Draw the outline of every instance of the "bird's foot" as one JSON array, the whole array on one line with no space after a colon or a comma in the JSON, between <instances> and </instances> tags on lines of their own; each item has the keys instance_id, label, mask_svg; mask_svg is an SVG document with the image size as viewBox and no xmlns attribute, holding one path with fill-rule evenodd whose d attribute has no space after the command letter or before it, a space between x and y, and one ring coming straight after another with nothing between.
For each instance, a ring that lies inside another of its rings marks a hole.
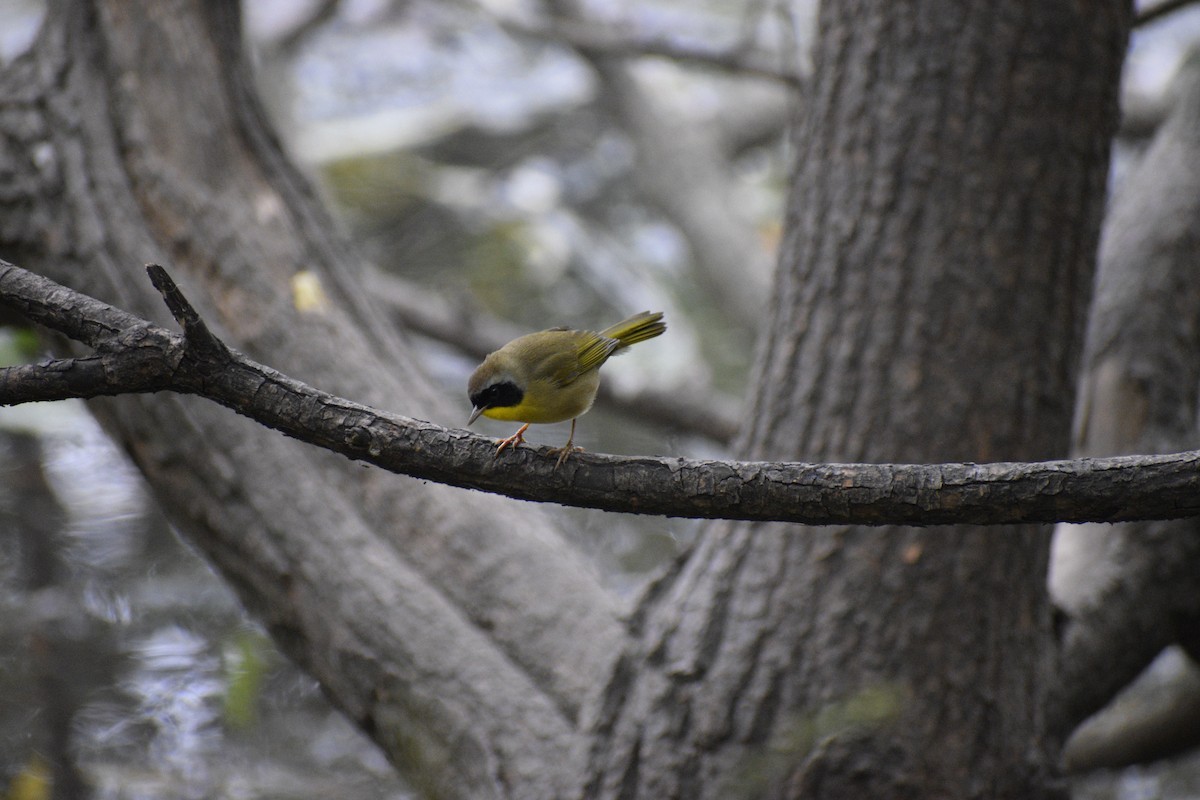
<instances>
[{"instance_id":1,"label":"bird's foot","mask_svg":"<svg viewBox=\"0 0 1200 800\"><path fill-rule=\"evenodd\" d=\"M568 444L560 448L553 448L546 452L548 456L552 456L558 453L558 457L554 469L558 469L566 460L572 452L584 452L585 448Z\"/></svg>"},{"instance_id":2,"label":"bird's foot","mask_svg":"<svg viewBox=\"0 0 1200 800\"><path fill-rule=\"evenodd\" d=\"M554 448L548 451L547 455L560 454L553 469L557 470L566 460L572 451L584 451L582 447L573 446L573 441L576 428L577 419L572 419L571 424L571 431L567 442L562 448Z\"/></svg>"},{"instance_id":3,"label":"bird's foot","mask_svg":"<svg viewBox=\"0 0 1200 800\"><path fill-rule=\"evenodd\" d=\"M500 441L499 445L494 455L494 458L499 456L501 452L508 448L514 448L518 445L524 443L523 435L530 425L526 423L513 435Z\"/></svg>"}]
</instances>

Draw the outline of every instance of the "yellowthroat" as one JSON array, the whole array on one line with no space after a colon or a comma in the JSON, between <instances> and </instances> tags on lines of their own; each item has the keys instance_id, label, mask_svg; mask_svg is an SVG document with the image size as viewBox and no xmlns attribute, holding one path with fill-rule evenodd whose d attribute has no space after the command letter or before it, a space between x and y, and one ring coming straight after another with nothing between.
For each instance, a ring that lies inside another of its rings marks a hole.
<instances>
[{"instance_id":1,"label":"yellowthroat","mask_svg":"<svg viewBox=\"0 0 1200 800\"><path fill-rule=\"evenodd\" d=\"M546 424L572 420L571 433L566 446L549 451L560 454L555 468L562 464L574 449L573 440L577 418L591 408L599 386L599 369L609 358L631 345L661 335L666 329L662 312L641 312L600 332L553 328L519 337L488 355L469 380L468 393L473 409L467 424L472 424L480 415L499 420L521 421L525 423L514 435L500 441L496 455L523 442L523 435L531 423Z\"/></svg>"}]
</instances>

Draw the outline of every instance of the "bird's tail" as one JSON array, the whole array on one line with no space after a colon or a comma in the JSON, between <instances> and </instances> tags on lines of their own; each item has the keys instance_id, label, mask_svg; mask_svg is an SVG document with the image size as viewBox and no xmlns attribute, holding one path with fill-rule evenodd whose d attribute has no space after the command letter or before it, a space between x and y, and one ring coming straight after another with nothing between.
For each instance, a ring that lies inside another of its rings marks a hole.
<instances>
[{"instance_id":1,"label":"bird's tail","mask_svg":"<svg viewBox=\"0 0 1200 800\"><path fill-rule=\"evenodd\" d=\"M630 317L600 332L601 336L619 341L618 351L633 344L653 338L663 333L666 329L666 325L663 321L663 313L645 311Z\"/></svg>"}]
</instances>

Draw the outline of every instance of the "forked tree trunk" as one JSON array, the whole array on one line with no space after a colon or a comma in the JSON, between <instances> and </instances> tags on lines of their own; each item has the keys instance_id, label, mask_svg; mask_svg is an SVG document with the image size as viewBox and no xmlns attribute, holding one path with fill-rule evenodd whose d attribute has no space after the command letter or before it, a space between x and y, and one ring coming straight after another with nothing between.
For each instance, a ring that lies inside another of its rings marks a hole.
<instances>
[{"instance_id":1,"label":"forked tree trunk","mask_svg":"<svg viewBox=\"0 0 1200 800\"><path fill-rule=\"evenodd\" d=\"M1075 375L1104 198L1109 142L1117 120L1116 90L1129 22L1128 3L827 0L822 6L815 78L805 97L795 141L797 159L771 324L757 367L759 390L740 453L746 458L873 461L1018 460L1063 455L1067 450ZM1051 672L1046 572L1049 532L1045 527L799 530L771 525L714 524L679 574L644 603L642 638L612 685L596 730L616 730L592 752L595 796L682 798L775 795L820 798L1031 798L1053 796L1055 747L1042 722Z\"/></svg>"},{"instance_id":2,"label":"forked tree trunk","mask_svg":"<svg viewBox=\"0 0 1200 800\"><path fill-rule=\"evenodd\" d=\"M283 645L424 789L443 797L719 798L769 794L817 797L1035 797L1049 795L1052 754L1041 720L1046 678L1045 530L806 530L782 526L714 525L685 564L651 591L626 634L608 597L535 509L368 472L299 446L191 398L122 398L96 406L145 472L168 513L233 584ZM752 457L887 460L1034 458L1065 453L1075 365L1090 278L1129 7L1113 0L828 2L824 3L817 75L805 99L784 254L742 454ZM439 422L456 423L362 294L355 263L260 118L241 59L233 4L209 0L59 0L33 53L0 73L0 160L8 176L0 204L3 255L141 315L165 318L140 269L143 261L164 260L230 344L322 388ZM299 269L318 274L332 300L323 312L302 312L291 302L290 280Z\"/></svg>"},{"instance_id":3,"label":"forked tree trunk","mask_svg":"<svg viewBox=\"0 0 1200 800\"><path fill-rule=\"evenodd\" d=\"M213 563L288 654L313 674L350 718L370 733L416 785L446 797L551 797L561 795L577 776L575 717L623 641L616 600L600 587L592 570L565 544L541 508L399 478L296 443L204 401L181 396L141 396L89 404L138 464L170 519ZM465 397L439 397L420 369L410 347L387 326L358 280L362 267L295 168L286 160L261 113L242 51L238 4L230 0L55 0L34 50L0 72L0 251L9 259L141 316L172 324L142 267L147 261L165 264L224 341L263 362L334 393L397 412L457 426L465 419ZM293 279L303 271L321 281L328 303L305 310L293 301Z\"/></svg>"}]
</instances>

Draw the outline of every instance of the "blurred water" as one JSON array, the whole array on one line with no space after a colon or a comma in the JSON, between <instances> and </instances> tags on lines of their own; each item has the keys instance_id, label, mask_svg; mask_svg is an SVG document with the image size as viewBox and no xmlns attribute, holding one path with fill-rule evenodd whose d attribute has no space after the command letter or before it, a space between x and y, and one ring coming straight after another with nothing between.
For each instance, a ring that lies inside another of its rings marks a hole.
<instances>
[{"instance_id":1,"label":"blurred water","mask_svg":"<svg viewBox=\"0 0 1200 800\"><path fill-rule=\"evenodd\" d=\"M186 795L202 797L212 793L207 761L221 746L221 702L225 689L220 659L211 650L212 642L176 626L170 626L151 633L131 645L132 667L121 687L137 703L136 714L153 726L146 754L149 761L178 781Z\"/></svg>"},{"instance_id":2,"label":"blurred water","mask_svg":"<svg viewBox=\"0 0 1200 800\"><path fill-rule=\"evenodd\" d=\"M97 798L189 800L212 797L269 798L408 798L409 794L377 749L328 705L316 684L278 654L213 571L177 539L158 514L138 473L78 402L0 410L0 438L10 425L41 436L45 475L65 513L55 540L56 580L30 597L9 557L0 590L0 641L13 643L0 649L0 689L11 701L0 705L0 789L56 736L52 728L63 727L74 764ZM243 669L246 651L262 666L262 677L244 699L253 710L235 725L227 716L227 699ZM10 481L0 485L0 513L29 498L13 495Z\"/></svg>"}]
</instances>

